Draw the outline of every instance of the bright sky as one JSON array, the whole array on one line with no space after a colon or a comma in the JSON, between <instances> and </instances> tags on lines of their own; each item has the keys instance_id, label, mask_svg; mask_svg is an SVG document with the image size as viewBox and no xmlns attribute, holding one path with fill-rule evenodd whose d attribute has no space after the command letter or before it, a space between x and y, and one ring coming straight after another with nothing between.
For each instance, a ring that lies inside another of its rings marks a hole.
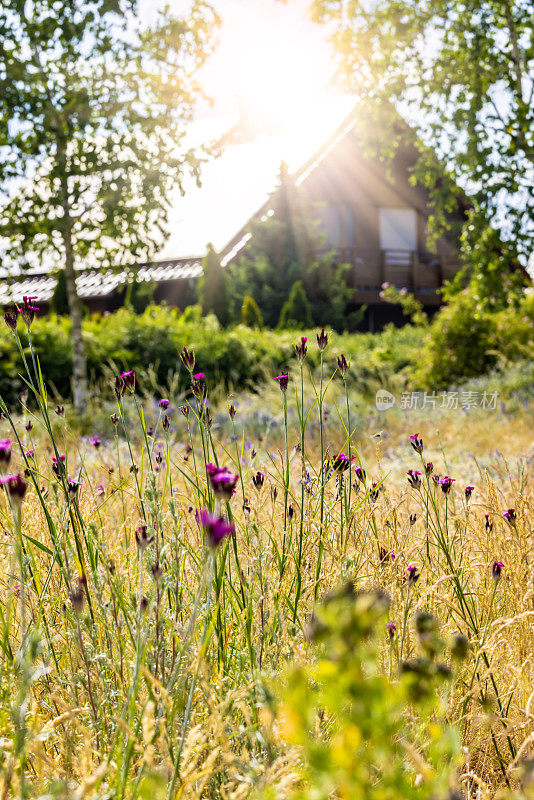
<instances>
[{"instance_id":1,"label":"bright sky","mask_svg":"<svg viewBox=\"0 0 534 800\"><path fill-rule=\"evenodd\" d=\"M332 87L333 67L324 28L313 24L306 15L308 0L292 0L286 4L276 0L212 0L222 19L219 47L201 74L202 87L214 101L214 107L202 107L191 134L199 141L210 141L218 138L240 120L246 122L248 131L241 142L227 146L222 156L204 167L201 189L192 185L184 197L174 196L169 222L171 235L159 258L203 254L210 241L220 250L264 201L272 189L282 158L294 170L312 156L350 111L352 100ZM178 0L177 11L188 4L184 0ZM155 0L145 0L147 13Z\"/></svg>"}]
</instances>

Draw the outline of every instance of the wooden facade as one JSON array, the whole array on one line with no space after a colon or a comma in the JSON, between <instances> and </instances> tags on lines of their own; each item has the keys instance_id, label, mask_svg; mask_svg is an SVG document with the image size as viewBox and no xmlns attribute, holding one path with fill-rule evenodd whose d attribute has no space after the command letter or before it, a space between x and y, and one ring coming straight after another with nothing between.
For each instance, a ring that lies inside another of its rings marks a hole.
<instances>
[{"instance_id":1,"label":"wooden facade","mask_svg":"<svg viewBox=\"0 0 534 800\"><path fill-rule=\"evenodd\" d=\"M296 183L304 188L308 197L317 209L324 236L323 252L334 251L339 262L352 265L349 281L354 290L353 307L367 305L363 328L373 330L391 321L400 325L404 321L401 310L383 300L380 295L384 282L412 292L430 314L442 303L438 291L445 280L453 276L460 266L458 238L467 207L460 198L457 211L449 217L450 230L436 242L435 248L429 248L427 240L428 222L432 209L428 191L421 185L413 185L410 180L411 170L417 158L416 149L407 147L399 148L393 162L386 163L364 154L352 124L344 124L320 153L300 170L296 177ZM244 227L229 243L223 252L223 264L230 263L242 255L250 238ZM259 219L268 213L269 206L268 202L254 215Z\"/></svg>"}]
</instances>

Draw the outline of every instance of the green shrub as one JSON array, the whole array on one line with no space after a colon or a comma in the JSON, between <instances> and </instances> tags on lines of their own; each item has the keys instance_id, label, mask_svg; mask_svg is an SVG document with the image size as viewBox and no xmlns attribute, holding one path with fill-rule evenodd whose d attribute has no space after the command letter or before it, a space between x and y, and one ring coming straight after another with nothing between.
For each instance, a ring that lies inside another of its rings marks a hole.
<instances>
[{"instance_id":1,"label":"green shrub","mask_svg":"<svg viewBox=\"0 0 534 800\"><path fill-rule=\"evenodd\" d=\"M419 383L424 387L444 388L460 381L488 373L499 361L528 357L534 346L534 302L531 295L526 292L517 305L510 305L501 311L494 313L481 303L472 290L466 289L457 295L436 314L429 326L417 375Z\"/></svg>"},{"instance_id":2,"label":"green shrub","mask_svg":"<svg viewBox=\"0 0 534 800\"><path fill-rule=\"evenodd\" d=\"M458 730L447 720L447 683L451 675L444 643L440 638L436 620L424 610L416 615L416 625L420 639L420 654L402 663L400 677L394 680L387 677L381 668L381 651L384 646L394 652L394 631L390 639L386 627L388 600L381 592L356 592L350 582L346 587L330 594L323 604L317 607L308 628L308 636L314 643L314 657L310 662L289 667L283 685L273 685L270 695L281 699L273 703L274 716L278 728L288 744L298 747L302 756L301 783L289 796L295 799L364 798L371 800L398 800L452 797L457 781L456 771L462 762ZM262 795L263 800L275 798L268 788Z\"/></svg>"},{"instance_id":3,"label":"green shrub","mask_svg":"<svg viewBox=\"0 0 534 800\"><path fill-rule=\"evenodd\" d=\"M298 280L293 285L287 301L284 304L281 310L278 327L282 329L284 328L311 327L312 323L311 306L306 294L302 281Z\"/></svg>"},{"instance_id":4,"label":"green shrub","mask_svg":"<svg viewBox=\"0 0 534 800\"><path fill-rule=\"evenodd\" d=\"M263 326L263 318L260 310L255 300L251 296L247 295L244 298L241 310L241 320L242 324L250 328L256 328L261 329Z\"/></svg>"}]
</instances>

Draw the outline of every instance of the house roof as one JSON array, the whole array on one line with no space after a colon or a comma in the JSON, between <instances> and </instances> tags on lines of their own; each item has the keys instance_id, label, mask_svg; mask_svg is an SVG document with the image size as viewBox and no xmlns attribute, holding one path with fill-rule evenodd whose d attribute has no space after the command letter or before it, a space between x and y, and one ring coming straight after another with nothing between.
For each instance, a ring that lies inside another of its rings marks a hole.
<instances>
[{"instance_id":1,"label":"house roof","mask_svg":"<svg viewBox=\"0 0 534 800\"><path fill-rule=\"evenodd\" d=\"M6 305L10 303L21 303L24 295L36 296L41 302L47 302L51 299L57 280L55 274L39 273L33 273L9 284L6 280L0 284L0 305ZM201 257L162 261L154 264L140 265L137 269L137 279L141 282L160 282L199 277L202 272ZM102 272L97 270L80 270L76 280L79 298L83 299L109 296L124 284L127 277L125 273L118 273L108 270Z\"/></svg>"}]
</instances>

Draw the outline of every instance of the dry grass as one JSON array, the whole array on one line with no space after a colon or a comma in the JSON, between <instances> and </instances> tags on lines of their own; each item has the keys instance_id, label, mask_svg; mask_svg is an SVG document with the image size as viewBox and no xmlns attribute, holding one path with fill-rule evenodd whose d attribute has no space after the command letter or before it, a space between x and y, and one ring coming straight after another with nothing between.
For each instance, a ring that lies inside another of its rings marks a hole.
<instances>
[{"instance_id":1,"label":"dry grass","mask_svg":"<svg viewBox=\"0 0 534 800\"><path fill-rule=\"evenodd\" d=\"M175 434L156 433L164 460L151 471L146 446L131 439L136 476L122 430L118 450L113 439L97 449L68 432L63 420L55 431L60 453L67 452L68 475L82 477L80 494L69 503L50 465L54 452L46 432L33 435L36 454L35 481L43 497L30 487L22 508L22 538L26 554L21 567L16 558L16 528L5 496L1 498L0 596L2 605L0 798L50 795L73 798L159 796L242 799L257 796L266 785L283 799L301 779L299 752L286 746L262 696L263 676L280 676L288 664L315 657L302 631L318 597L349 578L360 587L383 587L391 596L390 618L397 624L396 638L390 647L384 636L383 667L394 679L400 662L414 652L413 612L424 605L439 618L443 637L462 631L471 639L471 653L456 681L449 711L451 722L460 727L467 755L463 781L470 797L489 796L516 785L515 766L532 752L534 724L534 570L532 413L432 413L415 425L416 415L369 416L353 438L369 480L365 488L355 480L350 504L336 497L335 475L326 483L324 521L321 533L318 470L320 455L317 427L306 434L305 468L315 480L302 500L300 432L293 422L289 435L291 516L284 530L284 443L281 429L267 441L254 434L250 450L237 454L231 437L193 430L193 452L187 452L186 421L177 415ZM220 547L213 568L192 510L209 499L202 459L208 457L241 472L248 508L244 511L241 483L230 505L235 519L237 559L231 542ZM437 507L429 511L422 493L407 486L406 469L421 466L407 439L417 428L425 440L424 459L433 461L435 471L457 479L449 498L429 483ZM341 427L331 420L325 430L325 452L331 456L347 445ZM451 559L476 621L469 627L451 571ZM152 542L141 554L134 537L144 513ZM83 610L78 614L72 600L82 575L87 581ZM417 583L407 590L406 573L411 563L421 572ZM504 562L503 580L495 584L491 573L494 560ZM259 469L266 474L263 489L253 488L250 477ZM436 541L436 518L444 534L449 557ZM517 511L515 528L501 516L508 507ZM383 487L374 503L369 491L372 479ZM467 505L463 492L467 483L476 487ZM14 451L12 468L23 469L22 457ZM317 582L317 564L321 537L324 549ZM23 419L13 423L26 442ZM135 409L129 402L124 413L135 420ZM14 436L4 421L0 434ZM396 557L383 559L380 548Z\"/></svg>"}]
</instances>

